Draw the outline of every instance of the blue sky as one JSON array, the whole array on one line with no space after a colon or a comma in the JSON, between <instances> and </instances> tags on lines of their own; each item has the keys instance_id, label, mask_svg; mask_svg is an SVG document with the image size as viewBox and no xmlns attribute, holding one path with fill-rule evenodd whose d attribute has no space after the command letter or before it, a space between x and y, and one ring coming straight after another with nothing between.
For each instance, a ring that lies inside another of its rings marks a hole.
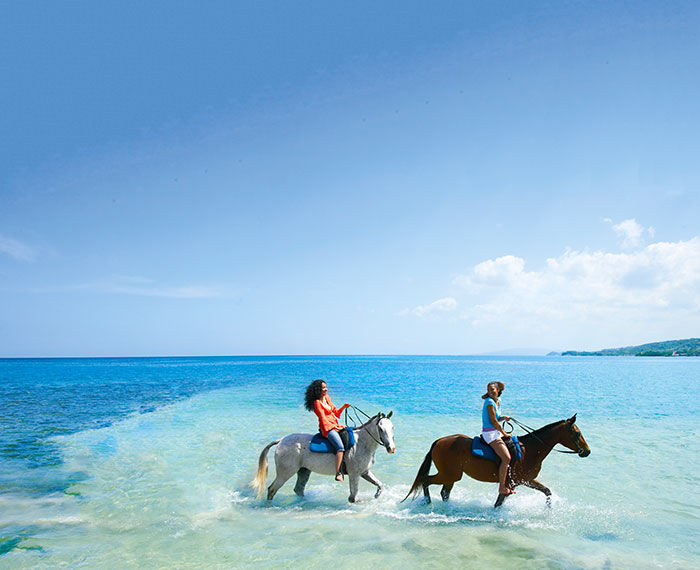
<instances>
[{"instance_id":1,"label":"blue sky","mask_svg":"<svg viewBox=\"0 0 700 570\"><path fill-rule=\"evenodd\" d=\"M513 348L586 349L700 335L700 204L697 135L700 130L700 8L696 3L444 2L427 9L425 3L232 2L66 3L7 2L0 18L1 101L0 219L0 356L315 354L476 354Z\"/></svg>"}]
</instances>

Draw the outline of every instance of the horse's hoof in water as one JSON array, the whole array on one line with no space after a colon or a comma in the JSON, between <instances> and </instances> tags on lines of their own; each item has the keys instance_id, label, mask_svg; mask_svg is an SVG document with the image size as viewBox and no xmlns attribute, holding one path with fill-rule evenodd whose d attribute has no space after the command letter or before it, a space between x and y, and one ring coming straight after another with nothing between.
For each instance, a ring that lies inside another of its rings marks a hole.
<instances>
[{"instance_id":1,"label":"horse's hoof in water","mask_svg":"<svg viewBox=\"0 0 700 570\"><path fill-rule=\"evenodd\" d=\"M552 497L548 496L546 498L546 505L549 509L550 508L552 507L552 503L551 498Z\"/></svg>"},{"instance_id":2,"label":"horse's hoof in water","mask_svg":"<svg viewBox=\"0 0 700 570\"><path fill-rule=\"evenodd\" d=\"M494 505L494 508L498 508L498 507L502 506L503 503L505 499L508 495L506 494L499 494L497 499Z\"/></svg>"},{"instance_id":3,"label":"horse's hoof in water","mask_svg":"<svg viewBox=\"0 0 700 570\"><path fill-rule=\"evenodd\" d=\"M375 499L379 497L381 494L383 490L382 486L381 488L380 486L375 493L374 497Z\"/></svg>"}]
</instances>

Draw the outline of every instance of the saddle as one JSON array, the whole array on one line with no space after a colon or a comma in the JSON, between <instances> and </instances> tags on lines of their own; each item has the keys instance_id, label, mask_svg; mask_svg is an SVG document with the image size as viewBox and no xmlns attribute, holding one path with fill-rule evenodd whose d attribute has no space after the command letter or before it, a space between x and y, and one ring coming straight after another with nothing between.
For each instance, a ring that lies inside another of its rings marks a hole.
<instances>
[{"instance_id":1,"label":"saddle","mask_svg":"<svg viewBox=\"0 0 700 570\"><path fill-rule=\"evenodd\" d=\"M336 453L335 449L328 438L323 437L320 432L314 435L310 443L310 451L317 453ZM338 432L344 447L346 451L355 445L355 439L353 431L354 427L349 426L342 429Z\"/></svg>"},{"instance_id":2,"label":"saddle","mask_svg":"<svg viewBox=\"0 0 700 570\"><path fill-rule=\"evenodd\" d=\"M480 435L472 439L472 455L499 463L500 459L495 452L483 439L481 435ZM513 435L513 436L502 438L509 451L511 456L511 465L522 458L522 450L519 442L517 436Z\"/></svg>"}]
</instances>

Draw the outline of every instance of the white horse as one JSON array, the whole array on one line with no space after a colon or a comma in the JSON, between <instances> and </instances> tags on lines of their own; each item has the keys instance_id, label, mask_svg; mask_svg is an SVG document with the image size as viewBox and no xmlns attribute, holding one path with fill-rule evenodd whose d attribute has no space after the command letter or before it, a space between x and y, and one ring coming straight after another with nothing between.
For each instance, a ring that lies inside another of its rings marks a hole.
<instances>
[{"instance_id":1,"label":"white horse","mask_svg":"<svg viewBox=\"0 0 700 570\"><path fill-rule=\"evenodd\" d=\"M279 444L275 452L276 478L268 488L267 499L271 500L284 483L296 473L297 481L293 491L302 497L311 472L327 475L335 475L335 453L319 453L310 451L311 434L290 434L279 440L271 442L261 452L257 474L251 485L257 490L258 498L262 497L267 477L267 453L272 446ZM344 461L348 474L350 491L349 502L356 502L360 476L377 487L375 499L382 493L383 485L369 469L373 465L378 444L384 446L388 453L395 453L394 428L390 418L393 412L386 415L379 413L354 430L355 445L344 453Z\"/></svg>"}]
</instances>

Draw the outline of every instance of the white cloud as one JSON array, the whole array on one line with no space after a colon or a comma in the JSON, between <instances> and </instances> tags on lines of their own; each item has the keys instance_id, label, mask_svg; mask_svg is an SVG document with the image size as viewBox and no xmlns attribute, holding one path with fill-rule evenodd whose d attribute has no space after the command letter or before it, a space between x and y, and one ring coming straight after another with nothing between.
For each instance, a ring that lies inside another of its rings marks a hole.
<instances>
[{"instance_id":1,"label":"white cloud","mask_svg":"<svg viewBox=\"0 0 700 570\"><path fill-rule=\"evenodd\" d=\"M646 229L633 218L624 220L621 222L612 226L613 229L620 238L622 238L621 245L623 248L628 249L635 248L641 246L643 243L644 234L647 233L653 238L655 234L655 231L653 227ZM608 217L605 221L612 223L612 221Z\"/></svg>"},{"instance_id":2,"label":"white cloud","mask_svg":"<svg viewBox=\"0 0 700 570\"><path fill-rule=\"evenodd\" d=\"M446 297L437 300L427 305L418 306L412 309L404 309L398 314L403 315L413 315L421 317L442 313L454 311L457 307L457 301L451 297Z\"/></svg>"},{"instance_id":3,"label":"white cloud","mask_svg":"<svg viewBox=\"0 0 700 570\"><path fill-rule=\"evenodd\" d=\"M525 260L511 255L479 263L467 274L455 278L454 284L461 286L469 297L469 303L461 303L469 307L460 315L477 326L492 324L507 329L526 329L534 332L556 327L557 321L575 325L615 322L622 327L630 320L659 324L688 323L692 318L700 325L700 236L687 241L653 243L638 251L626 253L593 252L568 250L558 257L547 259L544 267L536 271L525 271Z\"/></svg>"},{"instance_id":4,"label":"white cloud","mask_svg":"<svg viewBox=\"0 0 700 570\"><path fill-rule=\"evenodd\" d=\"M36 256L35 250L29 246L15 239L0 235L0 253L4 253L18 260L25 261L33 261Z\"/></svg>"}]
</instances>

